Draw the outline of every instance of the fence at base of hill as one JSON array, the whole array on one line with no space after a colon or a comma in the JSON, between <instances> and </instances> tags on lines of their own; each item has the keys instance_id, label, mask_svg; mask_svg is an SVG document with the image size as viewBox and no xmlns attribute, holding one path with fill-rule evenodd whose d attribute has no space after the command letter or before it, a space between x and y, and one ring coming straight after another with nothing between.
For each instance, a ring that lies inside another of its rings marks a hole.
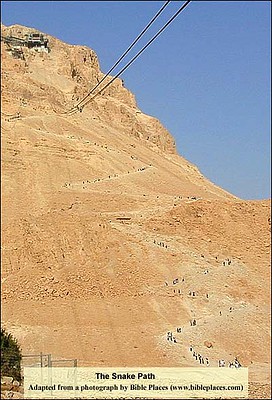
<instances>
[{"instance_id":1,"label":"fence at base of hill","mask_svg":"<svg viewBox=\"0 0 272 400\"><path fill-rule=\"evenodd\" d=\"M40 368L47 367L77 367L78 363L77 359L63 359L65 358L52 359L52 355L50 354L43 354L42 352L39 354L32 354L22 355L22 360L21 364L22 372L24 367L42 367Z\"/></svg>"}]
</instances>

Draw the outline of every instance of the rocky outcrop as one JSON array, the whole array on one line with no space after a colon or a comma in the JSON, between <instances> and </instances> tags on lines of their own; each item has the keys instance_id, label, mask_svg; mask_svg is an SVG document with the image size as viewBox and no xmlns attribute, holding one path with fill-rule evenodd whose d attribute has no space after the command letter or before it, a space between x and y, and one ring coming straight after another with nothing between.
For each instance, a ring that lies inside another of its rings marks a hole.
<instances>
[{"instance_id":1,"label":"rocky outcrop","mask_svg":"<svg viewBox=\"0 0 272 400\"><path fill-rule=\"evenodd\" d=\"M47 34L49 41L50 52L37 54L32 50L22 47L24 58L11 63L7 54L7 45L2 46L3 67L4 71L8 61L10 74L4 76L3 85L8 85L10 91L17 101L17 109L23 100L33 106L35 111L43 111L50 114L56 110L60 113L70 108L86 95L104 76L100 69L97 56L94 51L85 46L69 45ZM174 139L157 119L143 114L138 108L133 94L124 87L122 79L117 78L105 91L86 106L86 112L90 112L103 121L144 142L146 146L159 149L167 153L176 153ZM6 27L2 25L2 35L24 38L24 36L37 30L17 25ZM113 78L109 75L95 93ZM9 108L5 97L4 108ZM18 85L17 74L22 78ZM29 90L29 83L31 83L31 94Z\"/></svg>"}]
</instances>

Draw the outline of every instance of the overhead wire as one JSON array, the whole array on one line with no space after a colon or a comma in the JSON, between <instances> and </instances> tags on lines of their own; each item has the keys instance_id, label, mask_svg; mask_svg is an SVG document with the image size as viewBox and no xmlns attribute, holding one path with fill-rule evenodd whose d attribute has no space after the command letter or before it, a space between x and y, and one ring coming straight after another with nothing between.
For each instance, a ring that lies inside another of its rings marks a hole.
<instances>
[{"instance_id":1,"label":"overhead wire","mask_svg":"<svg viewBox=\"0 0 272 400\"><path fill-rule=\"evenodd\" d=\"M192 0L187 0L177 11L163 26L148 42L145 46L144 45L135 56L120 70L118 74L111 79L108 83L93 96L89 99L83 104L81 104L83 100L81 100L75 107L74 105L74 109L79 109L79 103L82 110L88 103L94 99L99 95L110 85L132 64L146 49L146 48L150 46L151 44L172 22L185 8L191 1ZM85 96L85 100L87 97L89 96Z\"/></svg>"},{"instance_id":2,"label":"overhead wire","mask_svg":"<svg viewBox=\"0 0 272 400\"><path fill-rule=\"evenodd\" d=\"M77 104L77 105L73 107L69 110L64 113L65 114L77 110L79 105L94 92L109 75L120 63L145 33L155 21L163 11L170 2L170 0L167 0L155 15L149 22L136 38L134 40L131 44L123 53L119 58L103 77L91 90L91 91L84 96Z\"/></svg>"},{"instance_id":3,"label":"overhead wire","mask_svg":"<svg viewBox=\"0 0 272 400\"><path fill-rule=\"evenodd\" d=\"M130 51L154 22L170 2L170 0L167 0L161 8L141 32L127 49L119 58L106 74L104 76L96 85L78 104L78 105L86 99L89 95L93 93L93 92L109 75L119 64Z\"/></svg>"}]
</instances>

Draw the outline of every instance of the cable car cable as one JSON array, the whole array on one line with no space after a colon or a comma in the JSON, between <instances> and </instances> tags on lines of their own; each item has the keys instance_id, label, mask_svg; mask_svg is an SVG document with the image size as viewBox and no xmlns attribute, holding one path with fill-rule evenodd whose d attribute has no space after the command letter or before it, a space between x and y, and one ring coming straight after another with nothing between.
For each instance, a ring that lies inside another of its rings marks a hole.
<instances>
[{"instance_id":1,"label":"cable car cable","mask_svg":"<svg viewBox=\"0 0 272 400\"><path fill-rule=\"evenodd\" d=\"M104 76L88 94L76 105L78 105L88 97L108 76L116 67L123 59L129 52L149 28L162 12L165 8L170 2L170 0L166 2L152 19L127 49L120 57L116 62Z\"/></svg>"},{"instance_id":2,"label":"cable car cable","mask_svg":"<svg viewBox=\"0 0 272 400\"><path fill-rule=\"evenodd\" d=\"M100 94L111 84L132 64L148 46L159 36L174 19L180 14L191 1L192 0L187 0L178 10L165 24L148 42L128 63L124 66L118 74L114 77L98 92L86 102L82 105L81 104L81 109L86 105L92 100ZM77 107L78 105L74 106Z\"/></svg>"},{"instance_id":3,"label":"cable car cable","mask_svg":"<svg viewBox=\"0 0 272 400\"><path fill-rule=\"evenodd\" d=\"M77 104L77 105L73 107L69 110L64 113L68 113L71 112L74 108L77 109L77 107L97 89L97 88L109 75L120 63L140 39L144 34L150 27L163 11L170 2L170 0L169 0L164 3L164 4L160 9L145 27L131 44L119 58L106 74L103 77L91 90L88 94L83 97Z\"/></svg>"}]
</instances>

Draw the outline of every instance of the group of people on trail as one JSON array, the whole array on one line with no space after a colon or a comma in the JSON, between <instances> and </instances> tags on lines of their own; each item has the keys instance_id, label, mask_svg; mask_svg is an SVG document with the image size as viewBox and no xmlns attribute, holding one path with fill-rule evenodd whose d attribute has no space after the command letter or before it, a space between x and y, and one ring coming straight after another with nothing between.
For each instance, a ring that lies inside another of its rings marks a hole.
<instances>
[{"instance_id":1,"label":"group of people on trail","mask_svg":"<svg viewBox=\"0 0 272 400\"><path fill-rule=\"evenodd\" d=\"M176 285L176 284L180 283L180 279L179 278L175 278L172 282L172 285ZM167 281L165 281L165 286L168 286L169 285ZM185 280L185 278L182 278L181 282L184 282Z\"/></svg>"},{"instance_id":2,"label":"group of people on trail","mask_svg":"<svg viewBox=\"0 0 272 400\"><path fill-rule=\"evenodd\" d=\"M236 367L234 368L240 368L241 366L240 362L238 360L236 356L235 359L233 362L229 362L228 367L232 368ZM224 359L220 359L219 361L218 359L218 366L221 367L225 367L226 365L225 361Z\"/></svg>"},{"instance_id":3,"label":"group of people on trail","mask_svg":"<svg viewBox=\"0 0 272 400\"><path fill-rule=\"evenodd\" d=\"M156 244L161 247L168 248L167 244L166 244L163 242L157 242L154 238L154 244Z\"/></svg>"},{"instance_id":4,"label":"group of people on trail","mask_svg":"<svg viewBox=\"0 0 272 400\"><path fill-rule=\"evenodd\" d=\"M208 357L205 357L205 359L202 355L195 352L192 346L191 347L190 345L189 350L192 354L195 359L196 360L200 362L198 363L209 366L210 365Z\"/></svg>"},{"instance_id":5,"label":"group of people on trail","mask_svg":"<svg viewBox=\"0 0 272 400\"><path fill-rule=\"evenodd\" d=\"M168 332L167 333L167 340L172 342L177 343L177 341L175 337L174 337L172 332L170 331Z\"/></svg>"},{"instance_id":6,"label":"group of people on trail","mask_svg":"<svg viewBox=\"0 0 272 400\"><path fill-rule=\"evenodd\" d=\"M242 366L238 360L236 356L235 359L232 363L231 361L228 366L231 368L236 367L234 368L238 368L242 367Z\"/></svg>"},{"instance_id":7,"label":"group of people on trail","mask_svg":"<svg viewBox=\"0 0 272 400\"><path fill-rule=\"evenodd\" d=\"M167 334L167 340L173 342L173 343L177 343L177 339L176 338L171 331L168 331ZM176 330L177 333L182 333L182 327L177 327Z\"/></svg>"},{"instance_id":8,"label":"group of people on trail","mask_svg":"<svg viewBox=\"0 0 272 400\"><path fill-rule=\"evenodd\" d=\"M84 187L84 185L92 183L94 183L102 181L106 179L110 179L115 178L119 176L118 174L114 174L112 175L108 175L108 177L106 178L95 178L95 179L91 181L87 180L82 182L83 186L84 189L86 189L86 187ZM149 167L145 166L137 169L137 172L143 171ZM161 242L159 243L161 244L156 243L161 246L167 248L167 245ZM70 187L71 185L70 183L66 182L64 185L64 187ZM107 150L107 146L100 145L100 147L105 147ZM94 143L94 145L99 145L96 143ZM129 174L130 172L131 171L126 172ZM155 244L155 241L154 242Z\"/></svg>"},{"instance_id":9,"label":"group of people on trail","mask_svg":"<svg viewBox=\"0 0 272 400\"><path fill-rule=\"evenodd\" d=\"M205 357L205 358L200 354L199 354L195 351L194 350L192 345L190 345L189 350L194 358L195 358L195 360L199 361L200 364L204 364L208 366L210 365L210 363L208 357ZM236 356L235 359L233 362L229 362L228 367L233 368L239 368L242 366L240 362L238 360ZM218 367L225 367L226 365L226 363L224 359L219 359L218 362Z\"/></svg>"}]
</instances>

